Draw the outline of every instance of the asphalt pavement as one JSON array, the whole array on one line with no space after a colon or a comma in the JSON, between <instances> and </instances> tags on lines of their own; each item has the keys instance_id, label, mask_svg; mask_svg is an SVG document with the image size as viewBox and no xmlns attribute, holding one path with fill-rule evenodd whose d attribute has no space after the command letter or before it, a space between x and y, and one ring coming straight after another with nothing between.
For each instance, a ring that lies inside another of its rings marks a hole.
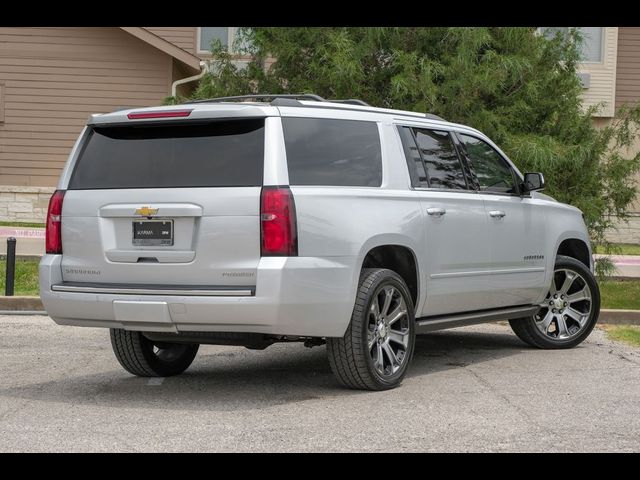
<instances>
[{"instance_id":1,"label":"asphalt pavement","mask_svg":"<svg viewBox=\"0 0 640 480\"><path fill-rule=\"evenodd\" d=\"M529 348L518 340L506 325L493 324L438 332L419 338L412 368L400 388L385 392L363 392L342 389L333 378L322 346L309 349L297 344L279 344L259 352L237 347L203 346L191 368L182 376L163 379L136 378L123 371L112 354L107 330L57 326L45 316L0 316L0 452L84 451L152 451L163 452L186 451L531 451L554 452L577 451L640 451L640 349L609 341L602 330L595 330L587 341L574 350L544 351Z\"/></svg>"}]
</instances>

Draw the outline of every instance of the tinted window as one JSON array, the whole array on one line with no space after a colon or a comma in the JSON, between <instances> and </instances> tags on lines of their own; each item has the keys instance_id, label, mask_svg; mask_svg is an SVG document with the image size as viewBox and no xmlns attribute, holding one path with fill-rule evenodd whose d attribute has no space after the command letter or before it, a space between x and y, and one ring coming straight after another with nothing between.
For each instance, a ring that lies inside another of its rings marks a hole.
<instances>
[{"instance_id":1,"label":"tinted window","mask_svg":"<svg viewBox=\"0 0 640 480\"><path fill-rule=\"evenodd\" d=\"M413 186L424 187L428 187L426 172L425 167L417 147L411 128L407 127L399 127L399 130L406 157L409 172Z\"/></svg>"},{"instance_id":2,"label":"tinted window","mask_svg":"<svg viewBox=\"0 0 640 480\"><path fill-rule=\"evenodd\" d=\"M485 191L503 193L517 193L513 174L510 167L497 151L484 141L467 135L459 134L463 148L468 159L471 168L475 174L481 191Z\"/></svg>"},{"instance_id":3,"label":"tinted window","mask_svg":"<svg viewBox=\"0 0 640 480\"><path fill-rule=\"evenodd\" d=\"M457 189L466 189L467 185L460 161L456 149L448 132L422 129L414 129L416 140L426 166L429 185L432 188Z\"/></svg>"},{"instance_id":4,"label":"tinted window","mask_svg":"<svg viewBox=\"0 0 640 480\"><path fill-rule=\"evenodd\" d=\"M262 185L264 148L264 119L177 125L151 126L95 127L84 146L69 184L69 189L142 188L235 186L257 186Z\"/></svg>"},{"instance_id":5,"label":"tinted window","mask_svg":"<svg viewBox=\"0 0 640 480\"><path fill-rule=\"evenodd\" d=\"M283 124L290 184L295 185L362 186L380 186L382 179L381 149L377 123L346 120L299 118L282 118Z\"/></svg>"}]
</instances>

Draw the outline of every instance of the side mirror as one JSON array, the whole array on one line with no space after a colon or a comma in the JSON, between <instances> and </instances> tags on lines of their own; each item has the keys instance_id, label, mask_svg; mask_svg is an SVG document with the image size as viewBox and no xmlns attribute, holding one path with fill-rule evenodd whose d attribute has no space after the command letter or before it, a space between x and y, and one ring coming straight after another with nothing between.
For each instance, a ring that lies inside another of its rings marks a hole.
<instances>
[{"instance_id":1,"label":"side mirror","mask_svg":"<svg viewBox=\"0 0 640 480\"><path fill-rule=\"evenodd\" d=\"M530 172L524 174L523 189L523 193L529 193L527 192L537 191L541 190L545 188L545 184L543 174L538 172Z\"/></svg>"}]
</instances>

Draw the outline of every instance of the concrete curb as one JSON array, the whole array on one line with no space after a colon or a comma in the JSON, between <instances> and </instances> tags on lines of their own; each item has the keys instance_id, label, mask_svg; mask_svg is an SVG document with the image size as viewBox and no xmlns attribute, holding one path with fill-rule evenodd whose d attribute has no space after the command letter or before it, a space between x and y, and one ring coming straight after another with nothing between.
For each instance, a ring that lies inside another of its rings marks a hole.
<instances>
[{"instance_id":1,"label":"concrete curb","mask_svg":"<svg viewBox=\"0 0 640 480\"><path fill-rule=\"evenodd\" d=\"M36 296L13 296L9 297L5 296L0 296L0 310L11 311L45 311L42 303L40 297Z\"/></svg>"},{"instance_id":2,"label":"concrete curb","mask_svg":"<svg viewBox=\"0 0 640 480\"><path fill-rule=\"evenodd\" d=\"M631 310L601 309L598 323L609 324L625 324L640 325L640 310Z\"/></svg>"}]
</instances>

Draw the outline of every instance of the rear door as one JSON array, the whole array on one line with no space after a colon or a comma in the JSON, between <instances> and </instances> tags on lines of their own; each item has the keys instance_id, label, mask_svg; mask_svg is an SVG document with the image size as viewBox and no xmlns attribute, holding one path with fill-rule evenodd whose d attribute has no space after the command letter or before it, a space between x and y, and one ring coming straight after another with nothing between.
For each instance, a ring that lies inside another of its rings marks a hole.
<instances>
[{"instance_id":1,"label":"rear door","mask_svg":"<svg viewBox=\"0 0 640 480\"><path fill-rule=\"evenodd\" d=\"M426 237L421 254L425 260L427 268L426 274L427 296L421 315L430 316L485 309L493 306L485 294L491 281L488 270L491 254L487 221L483 203L475 191L470 188L450 132L442 130L421 128L399 127L414 189L422 206Z\"/></svg>"},{"instance_id":2,"label":"rear door","mask_svg":"<svg viewBox=\"0 0 640 480\"><path fill-rule=\"evenodd\" d=\"M520 196L518 177L504 157L485 140L473 135L458 133L460 150L465 158L484 204L491 247L491 268L492 274L491 287L488 296L496 307L530 304L534 302L543 288L545 280L545 267L544 248L546 224L544 218L544 210L534 204L529 196Z\"/></svg>"},{"instance_id":3,"label":"rear door","mask_svg":"<svg viewBox=\"0 0 640 480\"><path fill-rule=\"evenodd\" d=\"M62 274L65 281L78 282L159 285L223 286L254 285L260 254L259 207L264 165L265 118L166 123L134 122L130 124L104 125L92 127L76 161L65 196L62 217L62 239L63 245Z\"/></svg>"}]
</instances>

